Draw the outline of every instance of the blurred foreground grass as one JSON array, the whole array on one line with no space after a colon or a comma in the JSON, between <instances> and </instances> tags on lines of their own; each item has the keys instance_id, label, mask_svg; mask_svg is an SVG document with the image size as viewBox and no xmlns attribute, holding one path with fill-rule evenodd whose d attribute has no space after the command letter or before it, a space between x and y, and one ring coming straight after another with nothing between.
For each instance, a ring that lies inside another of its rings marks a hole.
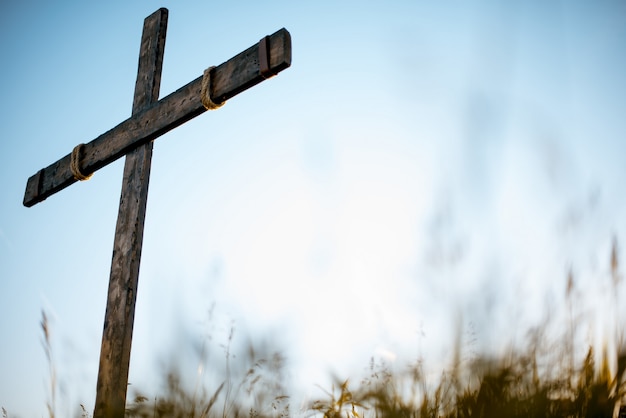
<instances>
[{"instance_id":1,"label":"blurred foreground grass","mask_svg":"<svg viewBox=\"0 0 626 418\"><path fill-rule=\"evenodd\" d=\"M580 315L575 315L574 282L571 271L566 280L565 297L569 311L566 315L570 323L551 328L549 321L529 331L525 346L510 348L507 354L494 358L479 354L470 361L461 361L464 347L459 343L451 349L451 365L434 381L426 375L424 359L418 359L400 371L394 371L385 363L372 358L366 376L355 383L349 379L336 379L333 386L324 390L325 395L316 400L310 400L295 410L290 410L290 389L284 385L284 360L279 352L258 353L250 346L247 355L238 357L240 373L234 377L229 348L225 350L226 374L214 390L202 390L201 396L183 391L176 373L168 373L165 393L149 401L146 396L138 396L128 409L128 416L145 417L260 417L315 416L327 418L350 417L489 418L506 417L605 417L626 416L626 411L619 412L622 401L626 400L626 345L617 307L618 299L609 297L605 308L615 316L615 326L602 347L586 346L577 338ZM612 294L616 296L623 280L617 255L617 243L614 239L610 257L610 276L612 280Z\"/></svg>"},{"instance_id":2,"label":"blurred foreground grass","mask_svg":"<svg viewBox=\"0 0 626 418\"><path fill-rule=\"evenodd\" d=\"M219 358L220 368L210 370L214 378L210 385L184 382L176 366L164 367L162 394L150 395L134 389L129 390L126 417L204 417L283 417L298 416L331 418L348 417L490 418L503 417L626 417L626 376L626 344L624 330L617 310L619 289L623 280L617 255L617 244L614 240L610 258L611 293L616 296L604 306L615 318L614 327L601 347L582 343L576 338L580 315L574 315L575 305L572 294L575 286L571 272L567 278L565 293L570 324L558 324L556 334L549 321L529 331L526 344L521 347L511 347L506 354L496 357L478 354L468 361L461 361L464 348L459 342L451 350L450 366L436 379L429 378L422 358L396 372L386 362L372 358L365 377L353 380L335 378L331 388L322 388L323 396L294 407L286 375L286 360L280 352L248 343L244 350L235 354L232 346L234 331L232 327L226 343L221 345L224 355ZM49 365L49 396L47 407L50 418L56 417L56 372L50 340L50 326L45 311L42 319L43 345ZM75 416L86 417L92 416L81 404ZM7 418L13 416L2 407L2 417ZM207 364L200 362L199 375Z\"/></svg>"}]
</instances>

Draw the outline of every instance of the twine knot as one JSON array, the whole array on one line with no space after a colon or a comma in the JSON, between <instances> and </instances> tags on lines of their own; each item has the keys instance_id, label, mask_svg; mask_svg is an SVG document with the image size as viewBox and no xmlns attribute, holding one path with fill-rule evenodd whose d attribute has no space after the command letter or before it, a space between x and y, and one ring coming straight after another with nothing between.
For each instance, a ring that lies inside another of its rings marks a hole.
<instances>
[{"instance_id":1,"label":"twine knot","mask_svg":"<svg viewBox=\"0 0 626 418\"><path fill-rule=\"evenodd\" d=\"M89 180L93 175L93 173L86 175L81 171L80 166L80 161L83 148L85 144L83 143L76 145L71 153L70 164L70 168L72 173L75 180L82 181Z\"/></svg>"},{"instance_id":2,"label":"twine knot","mask_svg":"<svg viewBox=\"0 0 626 418\"><path fill-rule=\"evenodd\" d=\"M210 96L211 82L211 72L216 66L212 66L204 70L202 82L201 87L201 99L202 103L207 110L214 110L220 108L226 102L218 103L213 102Z\"/></svg>"}]
</instances>

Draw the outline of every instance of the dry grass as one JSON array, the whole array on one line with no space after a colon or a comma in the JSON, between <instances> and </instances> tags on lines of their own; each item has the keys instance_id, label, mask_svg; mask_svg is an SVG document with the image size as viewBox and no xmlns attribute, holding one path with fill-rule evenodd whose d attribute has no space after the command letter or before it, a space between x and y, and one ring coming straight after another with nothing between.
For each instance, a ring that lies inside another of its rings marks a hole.
<instances>
[{"instance_id":1,"label":"dry grass","mask_svg":"<svg viewBox=\"0 0 626 418\"><path fill-rule=\"evenodd\" d=\"M311 409L325 418L352 417L394 417L451 418L479 417L483 418L518 417L613 417L625 395L624 372L626 368L626 350L617 356L617 372L611 373L608 366L610 360L603 355L602 365L595 365L594 350L590 348L582 363L575 370L557 372L541 365L535 347L529 347L526 351L511 354L507 359L488 360L483 358L475 361L465 370L455 368L443 373L437 385L431 390L419 363L409 368L403 373L393 373L383 364L372 363L370 378L363 380L358 387L351 389L347 380L329 392L327 398L313 402Z\"/></svg>"},{"instance_id":2,"label":"dry grass","mask_svg":"<svg viewBox=\"0 0 626 418\"><path fill-rule=\"evenodd\" d=\"M289 389L285 383L285 359L280 352L267 349L255 350L253 343L238 345L245 350L233 353L234 326L226 343L222 345L221 373L213 370L211 374L219 377L211 383L188 387L176 367L165 368L162 374L164 382L162 394L150 396L139 391L130 394L126 417L154 417L199 418L230 417L278 417L299 416L333 418L346 417L492 418L501 417L570 417L575 418L616 417L626 396L626 348L623 331L617 317L617 297L612 302L615 306L606 306L616 317L613 342L598 348L591 345L585 348L575 343L579 316L574 313L574 279L569 272L565 291L569 321L556 338L549 338L549 322L529 331L526 346L509 349L508 354L495 358L477 355L472 361L461 362L463 346L453 347L452 364L435 382L424 373L424 361L420 359L396 373L385 363L372 359L366 375L354 387L349 379L338 379L322 398L311 401L303 410L291 411ZM43 347L49 364L50 383L47 407L50 418L55 418L56 373L50 339L50 322L44 312L41 323ZM622 280L615 241L610 256L610 273L612 280L612 293L617 295ZM85 418L91 416L81 404L78 416ZM205 361L208 356L201 356L200 370L208 366ZM2 407L2 417L9 418L9 413ZM626 417L626 408L622 408L619 417Z\"/></svg>"},{"instance_id":3,"label":"dry grass","mask_svg":"<svg viewBox=\"0 0 626 418\"><path fill-rule=\"evenodd\" d=\"M372 358L368 375L353 389L347 380L338 380L325 398L314 401L310 407L312 414L326 418L352 417L486 418L515 417L564 417L581 418L626 416L626 401L626 345L617 312L617 298L603 306L615 316L612 342L607 342L598 354L592 345L580 348L574 343L580 315L575 314L573 273L569 272L565 292L569 321L561 335L553 339L548 337L549 322L529 331L526 346L510 349L507 355L496 358L480 356L468 363L460 362L462 347L454 346L451 367L442 373L435 385L425 376L423 360L419 360L401 372L393 372L384 362L378 363ZM610 257L611 293L617 296L622 280L617 252L617 243L614 239ZM582 351L584 355L581 360L575 361Z\"/></svg>"},{"instance_id":4,"label":"dry grass","mask_svg":"<svg viewBox=\"0 0 626 418\"><path fill-rule=\"evenodd\" d=\"M284 382L285 359L281 353L267 348L256 349L252 343L244 344L243 349L236 353L233 352L234 327L231 327L227 343L221 346L223 350L223 362L222 375L215 379L213 388L196 384L193 390L181 380L181 374L176 366L170 366L165 378L163 394L151 398L140 392L135 392L134 399L127 408L126 417L173 417L180 418L245 417L289 417L289 398ZM204 352L205 356L201 357L200 371L209 366L207 363L208 353ZM216 366L211 374L220 375Z\"/></svg>"}]
</instances>

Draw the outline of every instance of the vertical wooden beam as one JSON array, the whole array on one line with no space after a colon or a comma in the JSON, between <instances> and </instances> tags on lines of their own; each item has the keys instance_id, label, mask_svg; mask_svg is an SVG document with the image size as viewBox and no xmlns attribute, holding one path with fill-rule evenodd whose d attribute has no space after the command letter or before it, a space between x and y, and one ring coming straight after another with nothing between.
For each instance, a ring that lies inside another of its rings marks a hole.
<instances>
[{"instance_id":1,"label":"vertical wooden beam","mask_svg":"<svg viewBox=\"0 0 626 418\"><path fill-rule=\"evenodd\" d=\"M152 140L131 152L126 157L113 252L107 303L102 341L94 418L124 418L134 317L144 226L152 152ZM141 43L138 71L132 111L133 115L141 112L158 100L167 25L168 11L163 7L145 19Z\"/></svg>"}]
</instances>

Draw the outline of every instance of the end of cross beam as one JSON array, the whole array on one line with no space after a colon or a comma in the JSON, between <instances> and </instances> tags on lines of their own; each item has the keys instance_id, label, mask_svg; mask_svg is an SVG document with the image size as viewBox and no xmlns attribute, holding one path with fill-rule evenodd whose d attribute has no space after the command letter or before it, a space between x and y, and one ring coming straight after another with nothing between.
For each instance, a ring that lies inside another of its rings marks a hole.
<instances>
[{"instance_id":1,"label":"end of cross beam","mask_svg":"<svg viewBox=\"0 0 626 418\"><path fill-rule=\"evenodd\" d=\"M29 178L27 182L23 203L24 207L31 207L37 203L38 203L46 199L44 198L39 199L39 192L42 178L44 173L44 169L41 169L34 175Z\"/></svg>"}]
</instances>

